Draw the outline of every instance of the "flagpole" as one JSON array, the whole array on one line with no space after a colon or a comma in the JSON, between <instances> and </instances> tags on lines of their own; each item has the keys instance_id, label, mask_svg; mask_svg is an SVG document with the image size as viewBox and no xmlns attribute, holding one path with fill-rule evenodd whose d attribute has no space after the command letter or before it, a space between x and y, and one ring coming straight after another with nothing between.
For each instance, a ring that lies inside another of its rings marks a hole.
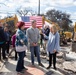
<instances>
[{"instance_id":1,"label":"flagpole","mask_svg":"<svg viewBox=\"0 0 76 75\"><path fill-rule=\"evenodd\" d=\"M40 15L40 0L39 0L38 5L38 15Z\"/></svg>"}]
</instances>

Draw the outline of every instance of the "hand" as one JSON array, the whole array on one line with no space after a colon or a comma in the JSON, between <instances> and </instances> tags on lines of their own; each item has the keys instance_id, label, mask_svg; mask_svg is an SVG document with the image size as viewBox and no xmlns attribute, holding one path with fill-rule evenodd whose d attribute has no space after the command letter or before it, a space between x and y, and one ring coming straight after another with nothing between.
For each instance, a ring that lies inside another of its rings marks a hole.
<instances>
[{"instance_id":1,"label":"hand","mask_svg":"<svg viewBox=\"0 0 76 75\"><path fill-rule=\"evenodd\" d=\"M56 51L57 50L52 51L55 53Z\"/></svg>"},{"instance_id":2,"label":"hand","mask_svg":"<svg viewBox=\"0 0 76 75\"><path fill-rule=\"evenodd\" d=\"M42 32L43 36L45 36L44 32L43 34Z\"/></svg>"},{"instance_id":3,"label":"hand","mask_svg":"<svg viewBox=\"0 0 76 75\"><path fill-rule=\"evenodd\" d=\"M7 42L6 43L7 45Z\"/></svg>"},{"instance_id":4,"label":"hand","mask_svg":"<svg viewBox=\"0 0 76 75\"><path fill-rule=\"evenodd\" d=\"M35 47L36 46L39 44L35 43Z\"/></svg>"},{"instance_id":5,"label":"hand","mask_svg":"<svg viewBox=\"0 0 76 75\"><path fill-rule=\"evenodd\" d=\"M35 43L32 43L33 46L35 46Z\"/></svg>"},{"instance_id":6,"label":"hand","mask_svg":"<svg viewBox=\"0 0 76 75\"><path fill-rule=\"evenodd\" d=\"M24 44L23 40L20 40L20 41L24 46Z\"/></svg>"},{"instance_id":7,"label":"hand","mask_svg":"<svg viewBox=\"0 0 76 75\"><path fill-rule=\"evenodd\" d=\"M33 46L37 46L37 43L33 43Z\"/></svg>"},{"instance_id":8,"label":"hand","mask_svg":"<svg viewBox=\"0 0 76 75\"><path fill-rule=\"evenodd\" d=\"M42 32L39 33L44 34Z\"/></svg>"}]
</instances>

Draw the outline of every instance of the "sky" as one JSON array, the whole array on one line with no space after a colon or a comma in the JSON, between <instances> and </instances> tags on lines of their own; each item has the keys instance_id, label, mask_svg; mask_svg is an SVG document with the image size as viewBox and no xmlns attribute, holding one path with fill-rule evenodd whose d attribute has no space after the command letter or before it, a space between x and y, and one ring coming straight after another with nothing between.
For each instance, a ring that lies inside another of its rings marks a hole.
<instances>
[{"instance_id":1,"label":"sky","mask_svg":"<svg viewBox=\"0 0 76 75\"><path fill-rule=\"evenodd\" d=\"M48 10L53 9L59 10L63 12L65 12L71 15L70 19L74 22L72 23L76 22L76 0L40 0L40 13L46 13ZM0 0L0 16L6 16L10 14L8 13L12 14L16 13L17 9L23 8L30 9L37 13L38 11L38 4L39 0Z\"/></svg>"}]
</instances>

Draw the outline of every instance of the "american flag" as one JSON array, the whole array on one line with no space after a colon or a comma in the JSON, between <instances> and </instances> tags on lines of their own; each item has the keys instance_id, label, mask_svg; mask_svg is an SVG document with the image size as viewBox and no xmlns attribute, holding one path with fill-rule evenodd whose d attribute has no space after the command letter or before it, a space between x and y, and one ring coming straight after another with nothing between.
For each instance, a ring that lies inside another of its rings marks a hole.
<instances>
[{"instance_id":1,"label":"american flag","mask_svg":"<svg viewBox=\"0 0 76 75\"><path fill-rule=\"evenodd\" d=\"M31 26L31 22L32 20L36 20L37 24L36 26L38 27L42 27L42 22L43 24L42 19L42 17L40 16L23 16L21 17L22 21L26 22L25 23L25 28L29 28Z\"/></svg>"}]
</instances>

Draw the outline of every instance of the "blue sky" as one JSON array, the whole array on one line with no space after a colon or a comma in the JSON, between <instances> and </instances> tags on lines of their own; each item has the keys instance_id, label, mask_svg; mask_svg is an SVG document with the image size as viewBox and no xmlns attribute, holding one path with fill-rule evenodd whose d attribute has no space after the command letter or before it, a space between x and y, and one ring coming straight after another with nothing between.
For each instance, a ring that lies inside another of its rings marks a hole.
<instances>
[{"instance_id":1,"label":"blue sky","mask_svg":"<svg viewBox=\"0 0 76 75\"><path fill-rule=\"evenodd\" d=\"M76 0L40 0L41 5L41 10L40 11L41 13L45 13L50 9L54 9L62 11L70 14L72 16L70 17L73 21L74 23L76 20ZM24 8L29 9L29 8L36 12L38 12L38 2L39 0L0 0L0 15L2 16L6 16L6 13L8 16L8 13L14 13L12 14L16 13L16 10L21 7L22 8Z\"/></svg>"}]
</instances>

